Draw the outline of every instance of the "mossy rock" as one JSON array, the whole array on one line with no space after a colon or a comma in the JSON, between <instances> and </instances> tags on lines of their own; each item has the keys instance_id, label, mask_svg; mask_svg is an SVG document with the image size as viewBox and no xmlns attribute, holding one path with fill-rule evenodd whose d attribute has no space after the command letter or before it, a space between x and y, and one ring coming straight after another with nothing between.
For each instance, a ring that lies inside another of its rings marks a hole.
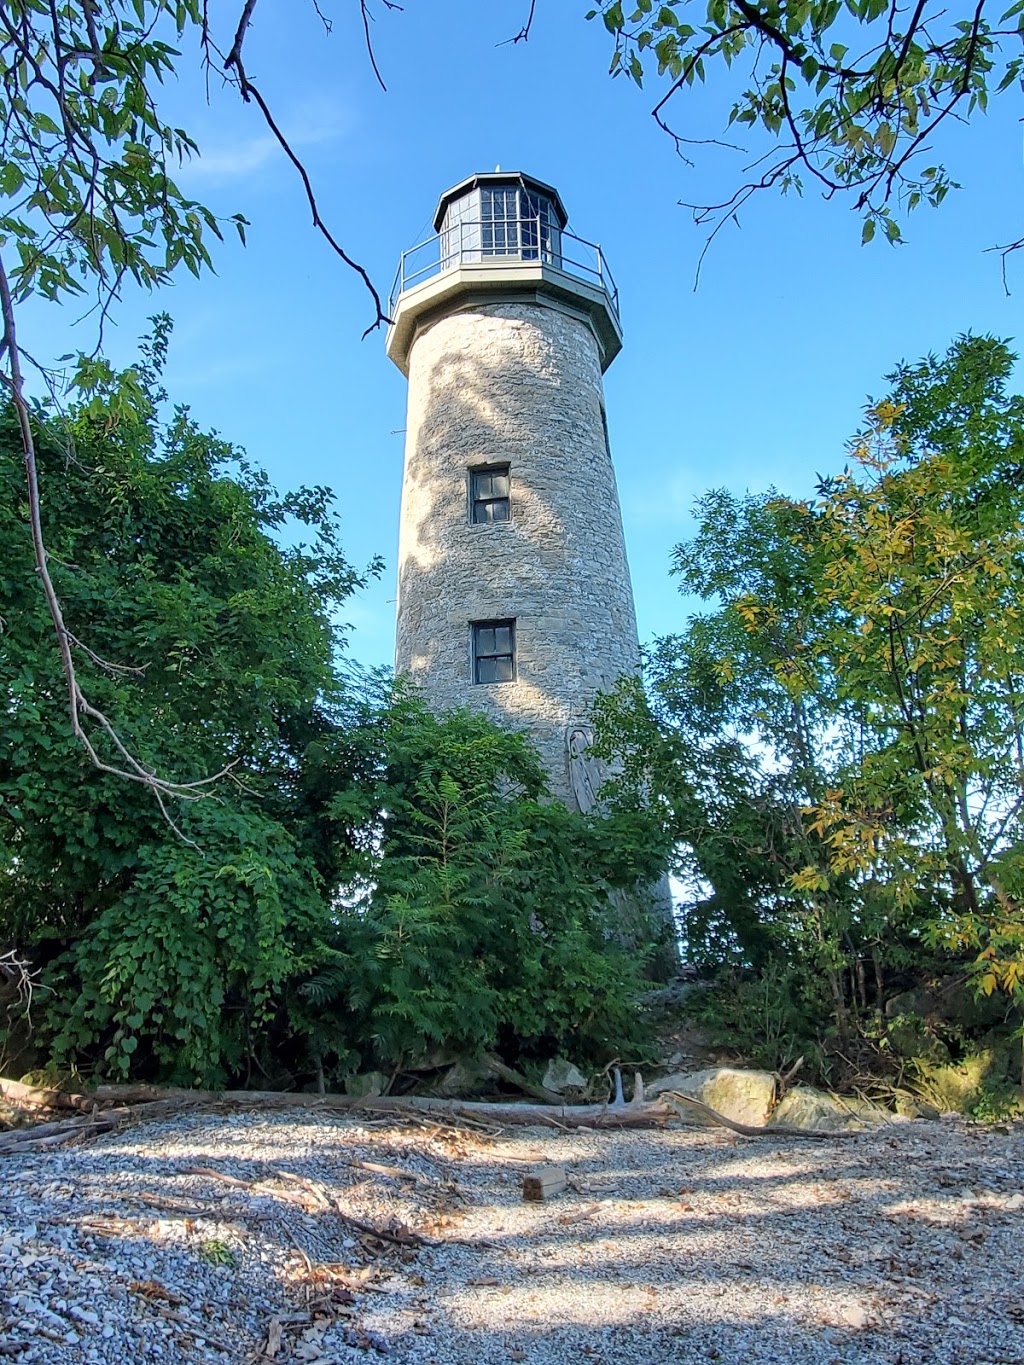
<instances>
[{"instance_id":1,"label":"mossy rock","mask_svg":"<svg viewBox=\"0 0 1024 1365\"><path fill-rule=\"evenodd\" d=\"M853 1097L845 1097L803 1086L795 1086L786 1093L769 1120L768 1128L781 1127L820 1132L837 1131L859 1131L867 1124L886 1124L894 1121L893 1115L878 1105Z\"/></svg>"},{"instance_id":2,"label":"mossy rock","mask_svg":"<svg viewBox=\"0 0 1024 1365\"><path fill-rule=\"evenodd\" d=\"M699 1100L727 1118L752 1126L764 1126L772 1109L776 1090L776 1079L773 1073L720 1066L692 1073L681 1073L661 1078L648 1086L648 1093L653 1096L666 1091L675 1090ZM691 1121L709 1124L713 1122L691 1112L688 1116Z\"/></svg>"},{"instance_id":3,"label":"mossy rock","mask_svg":"<svg viewBox=\"0 0 1024 1365\"><path fill-rule=\"evenodd\" d=\"M371 1071L347 1076L344 1083L346 1094L360 1099L385 1095L389 1087L391 1078L383 1072L377 1071Z\"/></svg>"},{"instance_id":4,"label":"mossy rock","mask_svg":"<svg viewBox=\"0 0 1024 1365\"><path fill-rule=\"evenodd\" d=\"M932 1103L944 1112L966 1113L982 1091L1007 1080L1007 1052L1000 1048L984 1048L956 1063L938 1064L920 1060L917 1064L917 1086L923 1098Z\"/></svg>"},{"instance_id":5,"label":"mossy rock","mask_svg":"<svg viewBox=\"0 0 1024 1365\"><path fill-rule=\"evenodd\" d=\"M941 1111L934 1105L921 1098L901 1089L893 1092L893 1108L899 1117L910 1119L939 1119Z\"/></svg>"}]
</instances>

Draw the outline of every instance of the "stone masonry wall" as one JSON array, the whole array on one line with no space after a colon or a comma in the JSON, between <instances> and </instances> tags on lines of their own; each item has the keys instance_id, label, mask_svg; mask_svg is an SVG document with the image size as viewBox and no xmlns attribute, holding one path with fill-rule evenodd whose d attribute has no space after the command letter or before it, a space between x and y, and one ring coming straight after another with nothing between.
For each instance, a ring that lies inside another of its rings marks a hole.
<instances>
[{"instance_id":1,"label":"stone masonry wall","mask_svg":"<svg viewBox=\"0 0 1024 1365\"><path fill-rule=\"evenodd\" d=\"M639 666L636 624L618 497L604 425L600 358L596 339L586 323L551 306L512 301L449 314L426 329L413 343L410 361L406 453L399 550L397 669L421 685L430 705L440 708L470 704L501 722L525 729L542 754L556 794L569 801L566 728L585 719L594 696ZM513 682L476 685L472 680L471 622L505 618L516 619L517 674ZM511 466L511 520L505 524L470 523L469 472L489 463Z\"/></svg>"}]
</instances>

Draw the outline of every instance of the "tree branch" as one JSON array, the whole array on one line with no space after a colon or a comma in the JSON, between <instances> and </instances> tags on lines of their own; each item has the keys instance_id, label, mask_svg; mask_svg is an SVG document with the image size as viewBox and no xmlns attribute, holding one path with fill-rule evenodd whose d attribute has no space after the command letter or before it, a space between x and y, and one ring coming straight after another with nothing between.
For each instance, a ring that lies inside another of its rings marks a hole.
<instances>
[{"instance_id":1,"label":"tree branch","mask_svg":"<svg viewBox=\"0 0 1024 1365\"><path fill-rule=\"evenodd\" d=\"M361 277L374 302L376 313L375 320L362 332L364 338L381 325L389 325L391 320L384 310L380 297L365 268L349 256L338 242L322 219L310 178L307 171L278 126L263 96L247 76L240 55L232 53L224 66L233 66L237 74L239 91L246 102L253 101L257 104L269 129L284 152L295 168L302 182L311 212L313 225L321 234L341 259Z\"/></svg>"}]
</instances>

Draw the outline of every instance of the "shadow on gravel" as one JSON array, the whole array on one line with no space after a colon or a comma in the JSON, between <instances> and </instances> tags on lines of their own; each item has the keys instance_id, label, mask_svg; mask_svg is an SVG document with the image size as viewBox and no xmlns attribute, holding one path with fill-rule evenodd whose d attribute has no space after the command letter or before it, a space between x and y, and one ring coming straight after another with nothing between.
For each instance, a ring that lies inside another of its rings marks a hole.
<instances>
[{"instance_id":1,"label":"shadow on gravel","mask_svg":"<svg viewBox=\"0 0 1024 1365\"><path fill-rule=\"evenodd\" d=\"M1024 1365L1024 1301L1019 1274L1024 1223L1024 1124L1000 1134L950 1124L916 1125L819 1144L777 1138L746 1142L698 1128L627 1134L506 1135L497 1143L470 1135L459 1148L409 1129L373 1130L313 1116L201 1116L102 1139L87 1147L7 1160L0 1202L0 1354L43 1365L137 1359L180 1365L207 1360L345 1365L384 1356L413 1365L497 1365L509 1361L655 1365L659 1362L800 1362L809 1365ZM519 1185L528 1160L536 1154L568 1166L573 1189L549 1204L523 1205ZM427 1246L403 1245L404 1228L425 1234Z\"/></svg>"}]
</instances>

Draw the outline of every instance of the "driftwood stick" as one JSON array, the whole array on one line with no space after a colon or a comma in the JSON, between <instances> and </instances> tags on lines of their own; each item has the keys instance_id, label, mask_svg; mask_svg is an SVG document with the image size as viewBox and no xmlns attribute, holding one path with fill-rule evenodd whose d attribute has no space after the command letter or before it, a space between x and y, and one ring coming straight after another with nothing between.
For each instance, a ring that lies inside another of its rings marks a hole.
<instances>
[{"instance_id":1,"label":"driftwood stick","mask_svg":"<svg viewBox=\"0 0 1024 1365\"><path fill-rule=\"evenodd\" d=\"M0 1156L13 1154L29 1150L56 1147L83 1137L88 1137L111 1131L142 1119L165 1115L181 1107L178 1101L160 1101L138 1106L109 1107L80 1117L63 1119L13 1130L0 1136Z\"/></svg>"},{"instance_id":2,"label":"driftwood stick","mask_svg":"<svg viewBox=\"0 0 1024 1365\"><path fill-rule=\"evenodd\" d=\"M687 1106L705 1116L714 1124L744 1137L792 1137L811 1140L841 1138L855 1136L857 1132L849 1130L825 1130L803 1129L780 1125L775 1127L746 1125L730 1119L695 1098L676 1091L664 1091L663 1094L669 1099Z\"/></svg>"}]
</instances>

